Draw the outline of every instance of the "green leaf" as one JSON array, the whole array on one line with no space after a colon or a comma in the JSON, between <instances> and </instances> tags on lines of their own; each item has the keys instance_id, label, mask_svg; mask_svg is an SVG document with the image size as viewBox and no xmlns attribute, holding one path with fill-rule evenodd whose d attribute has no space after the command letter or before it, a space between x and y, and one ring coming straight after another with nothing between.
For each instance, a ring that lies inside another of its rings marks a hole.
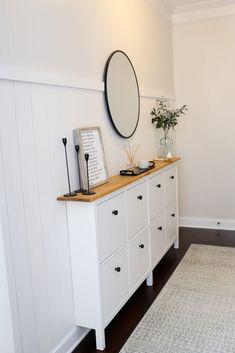
<instances>
[{"instance_id":1,"label":"green leaf","mask_svg":"<svg viewBox=\"0 0 235 353\"><path fill-rule=\"evenodd\" d=\"M177 117L178 118L188 110L187 106L185 105L179 108L175 109L170 109L170 106L168 101L163 97L162 98L158 103L158 106L156 110L155 106L150 113L152 117L152 123L155 125L156 129L161 128L164 130L169 130L170 128L174 129L174 128L178 123Z\"/></svg>"}]
</instances>

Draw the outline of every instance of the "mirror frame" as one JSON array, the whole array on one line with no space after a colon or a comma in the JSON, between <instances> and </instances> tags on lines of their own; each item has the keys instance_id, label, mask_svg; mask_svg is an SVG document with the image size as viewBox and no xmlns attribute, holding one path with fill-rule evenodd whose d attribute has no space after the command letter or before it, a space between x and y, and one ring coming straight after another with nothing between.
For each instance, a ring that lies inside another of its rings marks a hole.
<instances>
[{"instance_id":1,"label":"mirror frame","mask_svg":"<svg viewBox=\"0 0 235 353\"><path fill-rule=\"evenodd\" d=\"M105 67L104 88L106 105L107 107L109 116L112 124L115 130L121 137L126 138L130 138L135 132L137 128L139 122L140 112L140 95L138 82L135 70L131 61L127 54L121 50L116 50L110 55L108 59ZM107 82L109 67L110 63L112 59L116 53L121 53L125 56L128 61L133 72L136 83L137 90L138 94L138 111L136 119L136 124L132 132L127 136L120 132L118 128L115 124L112 116L112 112L109 103L108 93L107 86Z\"/></svg>"}]
</instances>

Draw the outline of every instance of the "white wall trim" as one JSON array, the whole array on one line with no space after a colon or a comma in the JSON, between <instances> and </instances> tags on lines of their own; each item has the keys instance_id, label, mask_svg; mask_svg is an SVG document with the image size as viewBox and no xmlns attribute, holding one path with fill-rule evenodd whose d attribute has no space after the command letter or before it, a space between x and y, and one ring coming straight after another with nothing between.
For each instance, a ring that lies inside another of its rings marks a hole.
<instances>
[{"instance_id":1,"label":"white wall trim","mask_svg":"<svg viewBox=\"0 0 235 353\"><path fill-rule=\"evenodd\" d=\"M45 72L37 70L33 70L25 68L21 68L17 67L0 65L0 79L1 79L26 82L51 85L59 86L76 88L90 90L100 91L104 91L104 82L87 79L83 79L73 76L58 74L49 72Z\"/></svg>"},{"instance_id":2,"label":"white wall trim","mask_svg":"<svg viewBox=\"0 0 235 353\"><path fill-rule=\"evenodd\" d=\"M203 5L201 4L199 5L195 5L187 6L176 9L172 17L173 19L173 23L176 24L180 23L196 21L226 16L230 16L235 14L235 4L218 5L214 4L207 4Z\"/></svg>"},{"instance_id":3,"label":"white wall trim","mask_svg":"<svg viewBox=\"0 0 235 353\"><path fill-rule=\"evenodd\" d=\"M175 101L175 95L168 92L154 90L152 89L140 88L140 96L144 98L152 98L159 99L163 97L167 98L168 100Z\"/></svg>"},{"instance_id":4,"label":"white wall trim","mask_svg":"<svg viewBox=\"0 0 235 353\"><path fill-rule=\"evenodd\" d=\"M235 219L228 219L208 218L188 217L179 217L179 226L184 227L202 228L213 229L234 230L235 230Z\"/></svg>"},{"instance_id":5,"label":"white wall trim","mask_svg":"<svg viewBox=\"0 0 235 353\"><path fill-rule=\"evenodd\" d=\"M167 20L172 21L172 16L174 9L174 8L171 3L167 0L146 0L149 4L155 8L160 14L161 15L167 19Z\"/></svg>"},{"instance_id":6,"label":"white wall trim","mask_svg":"<svg viewBox=\"0 0 235 353\"><path fill-rule=\"evenodd\" d=\"M71 76L62 75L54 73L44 72L39 71L35 70L25 69L16 67L6 66L0 65L0 79L5 80L34 83L48 85L65 87L76 88L86 90L99 91L104 92L104 82L100 81L94 81L87 79L81 79ZM174 101L176 96L168 92L158 91L152 89L140 88L140 96L144 98L158 99L164 96L166 99Z\"/></svg>"},{"instance_id":7,"label":"white wall trim","mask_svg":"<svg viewBox=\"0 0 235 353\"><path fill-rule=\"evenodd\" d=\"M150 5L157 9L160 14L170 21L176 24L179 23L195 21L217 17L229 16L235 14L235 7L234 0L226 0L226 3L222 0L217 0L205 2L198 2L198 3L175 7L171 0L146 0Z\"/></svg>"},{"instance_id":8,"label":"white wall trim","mask_svg":"<svg viewBox=\"0 0 235 353\"><path fill-rule=\"evenodd\" d=\"M53 349L50 353L72 353L73 351L77 346L84 338L89 332L90 330L84 328L84 331L81 335L81 329L77 328L79 327L74 327L68 334L58 345L58 346Z\"/></svg>"}]
</instances>

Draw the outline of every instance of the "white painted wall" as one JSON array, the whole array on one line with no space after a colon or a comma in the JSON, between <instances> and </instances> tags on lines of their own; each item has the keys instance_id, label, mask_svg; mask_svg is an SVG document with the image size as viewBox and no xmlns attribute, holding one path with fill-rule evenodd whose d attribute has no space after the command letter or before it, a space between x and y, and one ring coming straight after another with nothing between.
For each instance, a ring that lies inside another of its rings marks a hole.
<instances>
[{"instance_id":1,"label":"white painted wall","mask_svg":"<svg viewBox=\"0 0 235 353\"><path fill-rule=\"evenodd\" d=\"M16 353L61 353L70 352L86 331L75 327L74 320L67 222L64 202L56 202L56 196L67 191L64 152L61 138L67 136L72 189L77 188L76 162L71 134L74 128L97 125L101 127L109 174L114 174L127 165L127 160L122 147L122 143L136 143L140 145L137 158L151 158L156 154L158 135L151 125L150 112L155 103L155 98L146 96L150 91L152 96L163 93L172 97L174 90L173 80L172 31L171 24L161 16L143 0L125 0L115 1L103 0L55 1L51 0L19 1L8 0L1 3L0 16L0 106L0 208L10 292ZM102 88L104 65L110 53L116 49L121 49L127 52L135 66L141 89L146 94L141 99L140 123L134 136L127 141L122 139L113 131L107 115ZM87 88L93 82L89 89L79 88L81 80ZM11 80L2 79L10 76ZM43 84L34 81L47 82ZM59 85L53 85L56 80Z\"/></svg>"},{"instance_id":2,"label":"white painted wall","mask_svg":"<svg viewBox=\"0 0 235 353\"><path fill-rule=\"evenodd\" d=\"M182 157L180 172L180 213L183 224L202 226L217 227L217 221L221 221L220 227L235 229L235 219L234 215L235 203L234 191L235 169L234 159L235 147L234 133L235 129L234 95L235 89L235 72L234 68L235 56L235 15L193 22L174 25L174 61L177 105L187 104L189 108L187 116L182 118L177 128L177 142L178 152Z\"/></svg>"},{"instance_id":3,"label":"white painted wall","mask_svg":"<svg viewBox=\"0 0 235 353\"><path fill-rule=\"evenodd\" d=\"M36 0L32 1L24 0L17 1L13 0L1 1L0 16L0 64L64 74L87 79L102 81L105 60L113 50L120 49L124 50L131 58L135 67L141 86L161 90L173 94L172 80L173 76L171 37L171 27L168 22L156 13L155 9L143 0L69 0Z\"/></svg>"}]
</instances>

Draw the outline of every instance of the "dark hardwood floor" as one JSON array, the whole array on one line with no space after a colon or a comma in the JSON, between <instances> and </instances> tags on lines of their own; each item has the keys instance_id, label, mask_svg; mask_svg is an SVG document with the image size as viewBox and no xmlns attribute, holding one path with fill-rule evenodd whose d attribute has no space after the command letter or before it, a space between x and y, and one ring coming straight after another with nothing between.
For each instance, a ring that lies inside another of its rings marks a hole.
<instances>
[{"instance_id":1,"label":"dark hardwood floor","mask_svg":"<svg viewBox=\"0 0 235 353\"><path fill-rule=\"evenodd\" d=\"M167 253L154 270L153 274L154 280L154 285L151 287L147 287L144 282L112 321L105 330L106 340L106 349L102 352L107 353L118 353L125 342L143 316L157 296L188 249L191 243L204 244L223 246L235 247L235 231L215 230L191 228L180 228L180 246L178 250L176 250L172 247ZM92 353L101 352L95 349L95 334L92 329L90 332L81 343L72 353Z\"/></svg>"}]
</instances>

